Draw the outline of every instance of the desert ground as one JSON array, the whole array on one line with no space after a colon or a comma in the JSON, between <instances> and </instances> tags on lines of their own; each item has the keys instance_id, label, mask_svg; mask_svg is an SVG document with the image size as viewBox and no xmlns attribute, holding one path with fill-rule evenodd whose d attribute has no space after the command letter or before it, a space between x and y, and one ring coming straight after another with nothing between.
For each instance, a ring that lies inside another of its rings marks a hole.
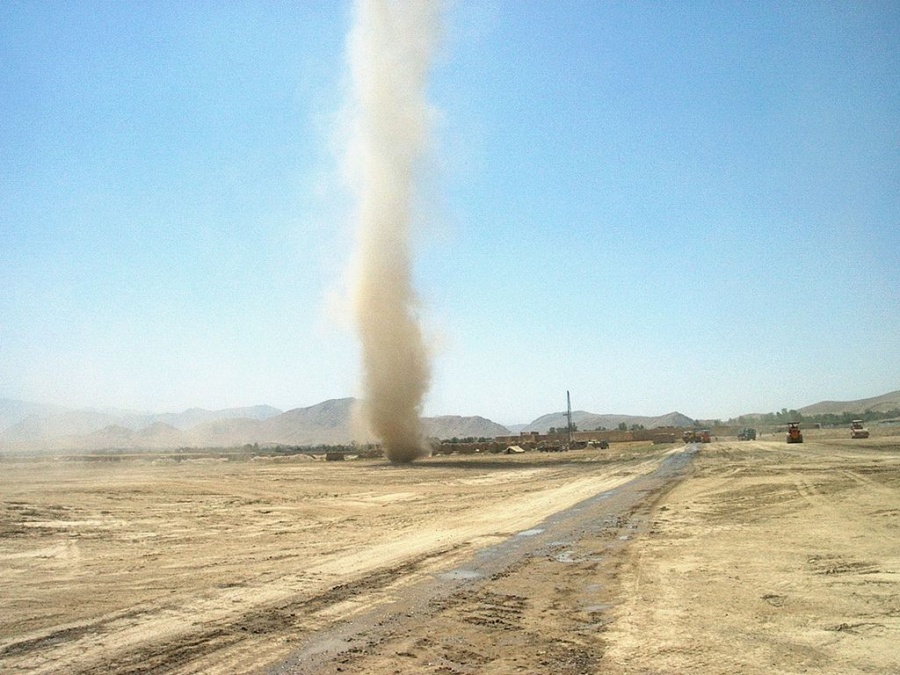
<instances>
[{"instance_id":1,"label":"desert ground","mask_svg":"<svg viewBox=\"0 0 900 675\"><path fill-rule=\"evenodd\" d=\"M812 430L802 445L786 445L781 434L749 442L723 438L700 446L615 444L608 450L428 458L405 467L378 460L330 462L291 458L226 461L213 458L113 457L0 458L0 672L67 673L867 673L900 672L900 434L851 441L846 430Z\"/></svg>"}]
</instances>

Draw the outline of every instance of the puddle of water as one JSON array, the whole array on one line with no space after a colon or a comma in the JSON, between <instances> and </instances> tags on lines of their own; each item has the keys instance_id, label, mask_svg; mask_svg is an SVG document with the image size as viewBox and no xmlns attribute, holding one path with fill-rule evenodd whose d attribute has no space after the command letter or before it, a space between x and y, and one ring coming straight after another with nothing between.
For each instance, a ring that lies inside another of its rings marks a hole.
<instances>
[{"instance_id":1,"label":"puddle of water","mask_svg":"<svg viewBox=\"0 0 900 675\"><path fill-rule=\"evenodd\" d=\"M331 652L340 653L347 649L351 644L349 641L341 639L325 639L314 645L314 646L307 650L306 654L310 656L328 653Z\"/></svg>"},{"instance_id":2,"label":"puddle of water","mask_svg":"<svg viewBox=\"0 0 900 675\"><path fill-rule=\"evenodd\" d=\"M483 575L477 571L466 569L456 569L448 572L437 574L436 579L453 581L457 580L468 580L481 578Z\"/></svg>"},{"instance_id":3,"label":"puddle of water","mask_svg":"<svg viewBox=\"0 0 900 675\"><path fill-rule=\"evenodd\" d=\"M604 612L611 609L612 605L608 604L595 604L593 605L589 605L584 607L584 611L591 613Z\"/></svg>"},{"instance_id":4,"label":"puddle of water","mask_svg":"<svg viewBox=\"0 0 900 675\"><path fill-rule=\"evenodd\" d=\"M517 533L517 536L534 536L540 534L544 532L544 528L535 528L527 530Z\"/></svg>"},{"instance_id":5,"label":"puddle of water","mask_svg":"<svg viewBox=\"0 0 900 675\"><path fill-rule=\"evenodd\" d=\"M554 560L563 563L575 563L598 562L602 561L602 556L598 555L590 555L576 556L573 551L564 551L554 556Z\"/></svg>"}]
</instances>

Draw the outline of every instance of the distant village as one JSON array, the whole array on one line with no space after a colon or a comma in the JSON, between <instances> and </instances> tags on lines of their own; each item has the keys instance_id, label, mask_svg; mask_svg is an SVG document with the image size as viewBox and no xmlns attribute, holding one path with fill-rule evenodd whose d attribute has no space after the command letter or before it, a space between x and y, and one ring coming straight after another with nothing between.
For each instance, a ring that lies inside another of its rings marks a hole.
<instances>
[{"instance_id":1,"label":"distant village","mask_svg":"<svg viewBox=\"0 0 900 675\"><path fill-rule=\"evenodd\" d=\"M476 439L470 438L445 440L433 449L433 454L471 454L479 452L502 453L511 448L515 451L557 451L590 447L606 448L611 443L642 441L656 444L673 443L681 439L681 430L674 427L648 429L574 431L569 433L567 429L553 429L544 434L534 431L524 431L517 435L500 436Z\"/></svg>"}]
</instances>

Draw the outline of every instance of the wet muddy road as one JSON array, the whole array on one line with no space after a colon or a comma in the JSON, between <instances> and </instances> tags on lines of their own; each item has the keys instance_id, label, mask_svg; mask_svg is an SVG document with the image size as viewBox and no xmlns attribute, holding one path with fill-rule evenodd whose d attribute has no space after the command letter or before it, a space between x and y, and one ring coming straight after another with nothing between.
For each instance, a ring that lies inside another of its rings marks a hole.
<instances>
[{"instance_id":1,"label":"wet muddy road","mask_svg":"<svg viewBox=\"0 0 900 675\"><path fill-rule=\"evenodd\" d=\"M392 589L397 579L378 577L361 580L335 598L337 621L307 636L293 655L281 664L263 671L271 675L311 675L315 673L521 672L592 673L601 659L603 646L600 638L613 598L612 591L621 548L647 528L649 508L685 475L697 450L695 445L665 455L652 472L639 474L619 486L603 491L549 517L541 523L475 553L452 568L436 571L415 583Z\"/></svg>"}]
</instances>

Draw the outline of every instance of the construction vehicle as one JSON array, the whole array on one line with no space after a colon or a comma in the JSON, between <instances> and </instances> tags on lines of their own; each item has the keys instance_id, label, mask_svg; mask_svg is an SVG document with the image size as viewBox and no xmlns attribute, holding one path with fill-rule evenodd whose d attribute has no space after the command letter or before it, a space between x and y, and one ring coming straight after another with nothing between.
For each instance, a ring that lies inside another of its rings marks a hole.
<instances>
[{"instance_id":1,"label":"construction vehicle","mask_svg":"<svg viewBox=\"0 0 900 675\"><path fill-rule=\"evenodd\" d=\"M803 436L800 430L798 421L789 423L786 438L786 443L803 443Z\"/></svg>"},{"instance_id":2,"label":"construction vehicle","mask_svg":"<svg viewBox=\"0 0 900 675\"><path fill-rule=\"evenodd\" d=\"M684 443L710 443L711 441L710 431L707 429L697 429L699 430L688 429L683 432L682 439Z\"/></svg>"},{"instance_id":3,"label":"construction vehicle","mask_svg":"<svg viewBox=\"0 0 900 675\"><path fill-rule=\"evenodd\" d=\"M850 431L850 436L852 439L869 438L869 431L863 426L863 422L860 418L851 422Z\"/></svg>"},{"instance_id":4,"label":"construction vehicle","mask_svg":"<svg viewBox=\"0 0 900 675\"><path fill-rule=\"evenodd\" d=\"M738 435L738 440L745 441L752 440L756 440L757 435L757 431L753 428L744 428Z\"/></svg>"}]
</instances>

